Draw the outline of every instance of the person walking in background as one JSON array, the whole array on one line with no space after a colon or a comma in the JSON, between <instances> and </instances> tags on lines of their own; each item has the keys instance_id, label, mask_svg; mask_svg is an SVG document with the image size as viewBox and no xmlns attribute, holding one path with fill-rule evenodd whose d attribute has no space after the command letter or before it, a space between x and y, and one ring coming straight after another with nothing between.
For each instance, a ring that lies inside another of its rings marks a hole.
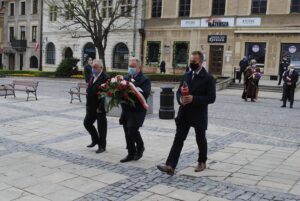
<instances>
[{"instance_id":1,"label":"person walking in background","mask_svg":"<svg viewBox=\"0 0 300 201\"><path fill-rule=\"evenodd\" d=\"M87 94L86 96L87 100L86 105L86 115L84 121L84 126L91 136L91 140L92 140L91 144L86 147L91 148L98 145L98 149L95 153L103 153L106 149L107 124L106 112L104 106L104 99L99 99L98 94L99 87L107 81L108 77L103 71L103 64L102 60L94 60L92 63L92 67L93 75L89 82L87 90ZM97 121L98 132L93 124Z\"/></svg>"},{"instance_id":2,"label":"person walking in background","mask_svg":"<svg viewBox=\"0 0 300 201\"><path fill-rule=\"evenodd\" d=\"M283 73L288 70L289 63L287 59L287 57L283 57L281 64L280 62L279 71L279 80L278 85L281 85L281 82L283 77Z\"/></svg>"},{"instance_id":3,"label":"person walking in background","mask_svg":"<svg viewBox=\"0 0 300 201\"><path fill-rule=\"evenodd\" d=\"M254 86L256 85L250 84L251 76L253 76L253 73L255 73L256 65L256 60L252 59L250 62L250 66L248 66L244 72L244 88L243 92L242 97L246 102L248 98L252 98L251 99L253 102L255 98L256 97L252 95L256 93L255 92Z\"/></svg>"},{"instance_id":4,"label":"person walking in background","mask_svg":"<svg viewBox=\"0 0 300 201\"><path fill-rule=\"evenodd\" d=\"M262 75L259 67L258 66L255 70L255 72L252 77L252 80L256 88L255 99L256 100L258 99L259 87L259 81Z\"/></svg>"},{"instance_id":5,"label":"person walking in background","mask_svg":"<svg viewBox=\"0 0 300 201\"><path fill-rule=\"evenodd\" d=\"M283 77L284 84L283 87L283 105L280 107L284 108L286 107L286 103L288 99L290 102L290 108L293 108L294 99L294 95L296 86L297 83L299 78L299 74L294 70L294 66L292 66L290 65L288 70L284 72Z\"/></svg>"},{"instance_id":6,"label":"person walking in background","mask_svg":"<svg viewBox=\"0 0 300 201\"><path fill-rule=\"evenodd\" d=\"M191 127L194 127L196 134L196 139L199 151L197 168L195 168L195 172L199 172L206 169L207 153L207 146L206 133L208 122L208 104L214 103L216 98L216 88L214 79L205 69L202 65L204 58L203 53L196 51L192 53L190 60L190 65L191 71L186 73L185 74L182 80L176 95L178 103L180 106L177 116L175 120L176 126L176 133L174 141L167 160L164 165L158 165L157 168L161 171L170 175L174 174L184 143Z\"/></svg>"},{"instance_id":7,"label":"person walking in background","mask_svg":"<svg viewBox=\"0 0 300 201\"><path fill-rule=\"evenodd\" d=\"M242 75L243 75L245 70L248 66L249 64L246 56L245 55L241 61L240 60L239 67L240 67L239 71L239 75L238 77L239 83L241 83Z\"/></svg>"},{"instance_id":8,"label":"person walking in background","mask_svg":"<svg viewBox=\"0 0 300 201\"><path fill-rule=\"evenodd\" d=\"M166 72L166 65L165 61L162 61L160 65L160 72L163 74L167 73Z\"/></svg>"},{"instance_id":9,"label":"person walking in background","mask_svg":"<svg viewBox=\"0 0 300 201\"><path fill-rule=\"evenodd\" d=\"M88 59L88 64L84 66L84 74L85 82L88 83L89 83L90 79L93 77L92 68L93 60L90 56Z\"/></svg>"}]
</instances>

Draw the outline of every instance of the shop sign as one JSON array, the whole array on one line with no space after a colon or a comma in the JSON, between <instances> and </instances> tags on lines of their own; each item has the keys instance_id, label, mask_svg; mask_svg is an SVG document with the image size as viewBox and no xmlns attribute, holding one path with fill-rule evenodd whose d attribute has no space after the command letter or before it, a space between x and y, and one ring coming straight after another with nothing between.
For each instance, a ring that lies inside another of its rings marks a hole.
<instances>
[{"instance_id":1,"label":"shop sign","mask_svg":"<svg viewBox=\"0 0 300 201\"><path fill-rule=\"evenodd\" d=\"M201 21L200 19L196 19L194 20L181 20L181 27L184 28L193 28L200 27L201 25Z\"/></svg>"},{"instance_id":2,"label":"shop sign","mask_svg":"<svg viewBox=\"0 0 300 201\"><path fill-rule=\"evenodd\" d=\"M241 27L246 27L257 26L261 26L261 18L237 18L236 21L236 26Z\"/></svg>"},{"instance_id":3,"label":"shop sign","mask_svg":"<svg viewBox=\"0 0 300 201\"><path fill-rule=\"evenodd\" d=\"M227 35L209 35L208 38L208 43L226 43L227 41Z\"/></svg>"},{"instance_id":4,"label":"shop sign","mask_svg":"<svg viewBox=\"0 0 300 201\"><path fill-rule=\"evenodd\" d=\"M201 27L234 27L234 18L204 18L202 19L201 20Z\"/></svg>"}]
</instances>

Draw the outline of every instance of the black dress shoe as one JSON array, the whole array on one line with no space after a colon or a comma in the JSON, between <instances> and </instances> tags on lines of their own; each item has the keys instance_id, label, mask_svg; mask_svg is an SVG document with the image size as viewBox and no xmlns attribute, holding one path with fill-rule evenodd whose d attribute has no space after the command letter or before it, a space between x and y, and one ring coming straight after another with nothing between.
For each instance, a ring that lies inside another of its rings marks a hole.
<instances>
[{"instance_id":1,"label":"black dress shoe","mask_svg":"<svg viewBox=\"0 0 300 201\"><path fill-rule=\"evenodd\" d=\"M285 108L286 106L287 105L282 105L281 108Z\"/></svg>"},{"instance_id":2,"label":"black dress shoe","mask_svg":"<svg viewBox=\"0 0 300 201\"><path fill-rule=\"evenodd\" d=\"M137 151L137 155L136 153L135 158L136 161L141 159L143 156L144 150L145 152L145 148L141 149L143 150Z\"/></svg>"},{"instance_id":3,"label":"black dress shoe","mask_svg":"<svg viewBox=\"0 0 300 201\"><path fill-rule=\"evenodd\" d=\"M96 152L97 154L105 152L107 150L104 148L99 148Z\"/></svg>"},{"instance_id":4,"label":"black dress shoe","mask_svg":"<svg viewBox=\"0 0 300 201\"><path fill-rule=\"evenodd\" d=\"M92 148L98 144L93 142L89 145L87 145L88 148Z\"/></svg>"},{"instance_id":5,"label":"black dress shoe","mask_svg":"<svg viewBox=\"0 0 300 201\"><path fill-rule=\"evenodd\" d=\"M290 105L290 108L293 108L293 105Z\"/></svg>"},{"instance_id":6,"label":"black dress shoe","mask_svg":"<svg viewBox=\"0 0 300 201\"><path fill-rule=\"evenodd\" d=\"M132 161L135 159L135 155L127 155L127 156L119 161L122 163L124 163Z\"/></svg>"},{"instance_id":7,"label":"black dress shoe","mask_svg":"<svg viewBox=\"0 0 300 201\"><path fill-rule=\"evenodd\" d=\"M175 169L170 166L166 165L158 165L157 168L162 172L167 173L167 174L172 176L173 174L174 176L175 170Z\"/></svg>"}]
</instances>

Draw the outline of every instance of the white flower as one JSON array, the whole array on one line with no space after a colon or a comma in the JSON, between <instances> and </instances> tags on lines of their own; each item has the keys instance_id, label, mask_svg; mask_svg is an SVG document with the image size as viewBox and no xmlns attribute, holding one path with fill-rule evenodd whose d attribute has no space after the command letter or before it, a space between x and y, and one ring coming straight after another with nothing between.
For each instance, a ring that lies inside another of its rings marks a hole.
<instances>
[{"instance_id":1,"label":"white flower","mask_svg":"<svg viewBox=\"0 0 300 201\"><path fill-rule=\"evenodd\" d=\"M114 83L118 81L114 78L112 78L111 81L111 83Z\"/></svg>"},{"instance_id":2,"label":"white flower","mask_svg":"<svg viewBox=\"0 0 300 201\"><path fill-rule=\"evenodd\" d=\"M131 79L131 82L135 82L135 80L133 79Z\"/></svg>"},{"instance_id":3,"label":"white flower","mask_svg":"<svg viewBox=\"0 0 300 201\"><path fill-rule=\"evenodd\" d=\"M121 80L121 85L125 85L123 86L127 85L127 83L124 79L122 82Z\"/></svg>"},{"instance_id":4,"label":"white flower","mask_svg":"<svg viewBox=\"0 0 300 201\"><path fill-rule=\"evenodd\" d=\"M105 83L100 85L103 87L105 86Z\"/></svg>"}]
</instances>

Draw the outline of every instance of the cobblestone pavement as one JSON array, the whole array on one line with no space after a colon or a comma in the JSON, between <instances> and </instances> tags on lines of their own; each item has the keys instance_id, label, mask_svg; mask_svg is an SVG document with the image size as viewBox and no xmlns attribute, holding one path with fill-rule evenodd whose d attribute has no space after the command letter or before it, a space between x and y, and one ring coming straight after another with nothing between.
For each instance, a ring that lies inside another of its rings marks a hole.
<instances>
[{"instance_id":1,"label":"cobblestone pavement","mask_svg":"<svg viewBox=\"0 0 300 201\"><path fill-rule=\"evenodd\" d=\"M122 129L118 124L118 118L109 117L108 142L107 151L100 155L95 153L95 149L88 149L84 146L89 143L90 139L82 124L85 111L84 103L69 104L67 89L75 83L64 81L42 80L40 86L41 93L38 101L25 101L25 94L17 93L17 99L0 97L0 201L17 200L27 200L41 201L46 200L61 201L76 200L80 201L93 200L203 200L211 201L234 200L300 200L300 102L296 101L294 109L281 109L279 100L272 99L261 99L256 103L245 103L237 96L219 93L215 104L210 107L209 120L210 124L207 134L209 144L208 169L201 173L196 173L192 170L196 164L197 148L193 130L187 138L175 177L170 177L157 171L156 165L164 162L172 143L175 131L175 125L173 120L159 120L157 115L159 107L159 87L154 87L154 114L148 116L141 131L145 142L146 150L144 157L139 161L121 165L118 161L126 155L124 135ZM10 81L5 79L1 81Z\"/></svg>"}]
</instances>

